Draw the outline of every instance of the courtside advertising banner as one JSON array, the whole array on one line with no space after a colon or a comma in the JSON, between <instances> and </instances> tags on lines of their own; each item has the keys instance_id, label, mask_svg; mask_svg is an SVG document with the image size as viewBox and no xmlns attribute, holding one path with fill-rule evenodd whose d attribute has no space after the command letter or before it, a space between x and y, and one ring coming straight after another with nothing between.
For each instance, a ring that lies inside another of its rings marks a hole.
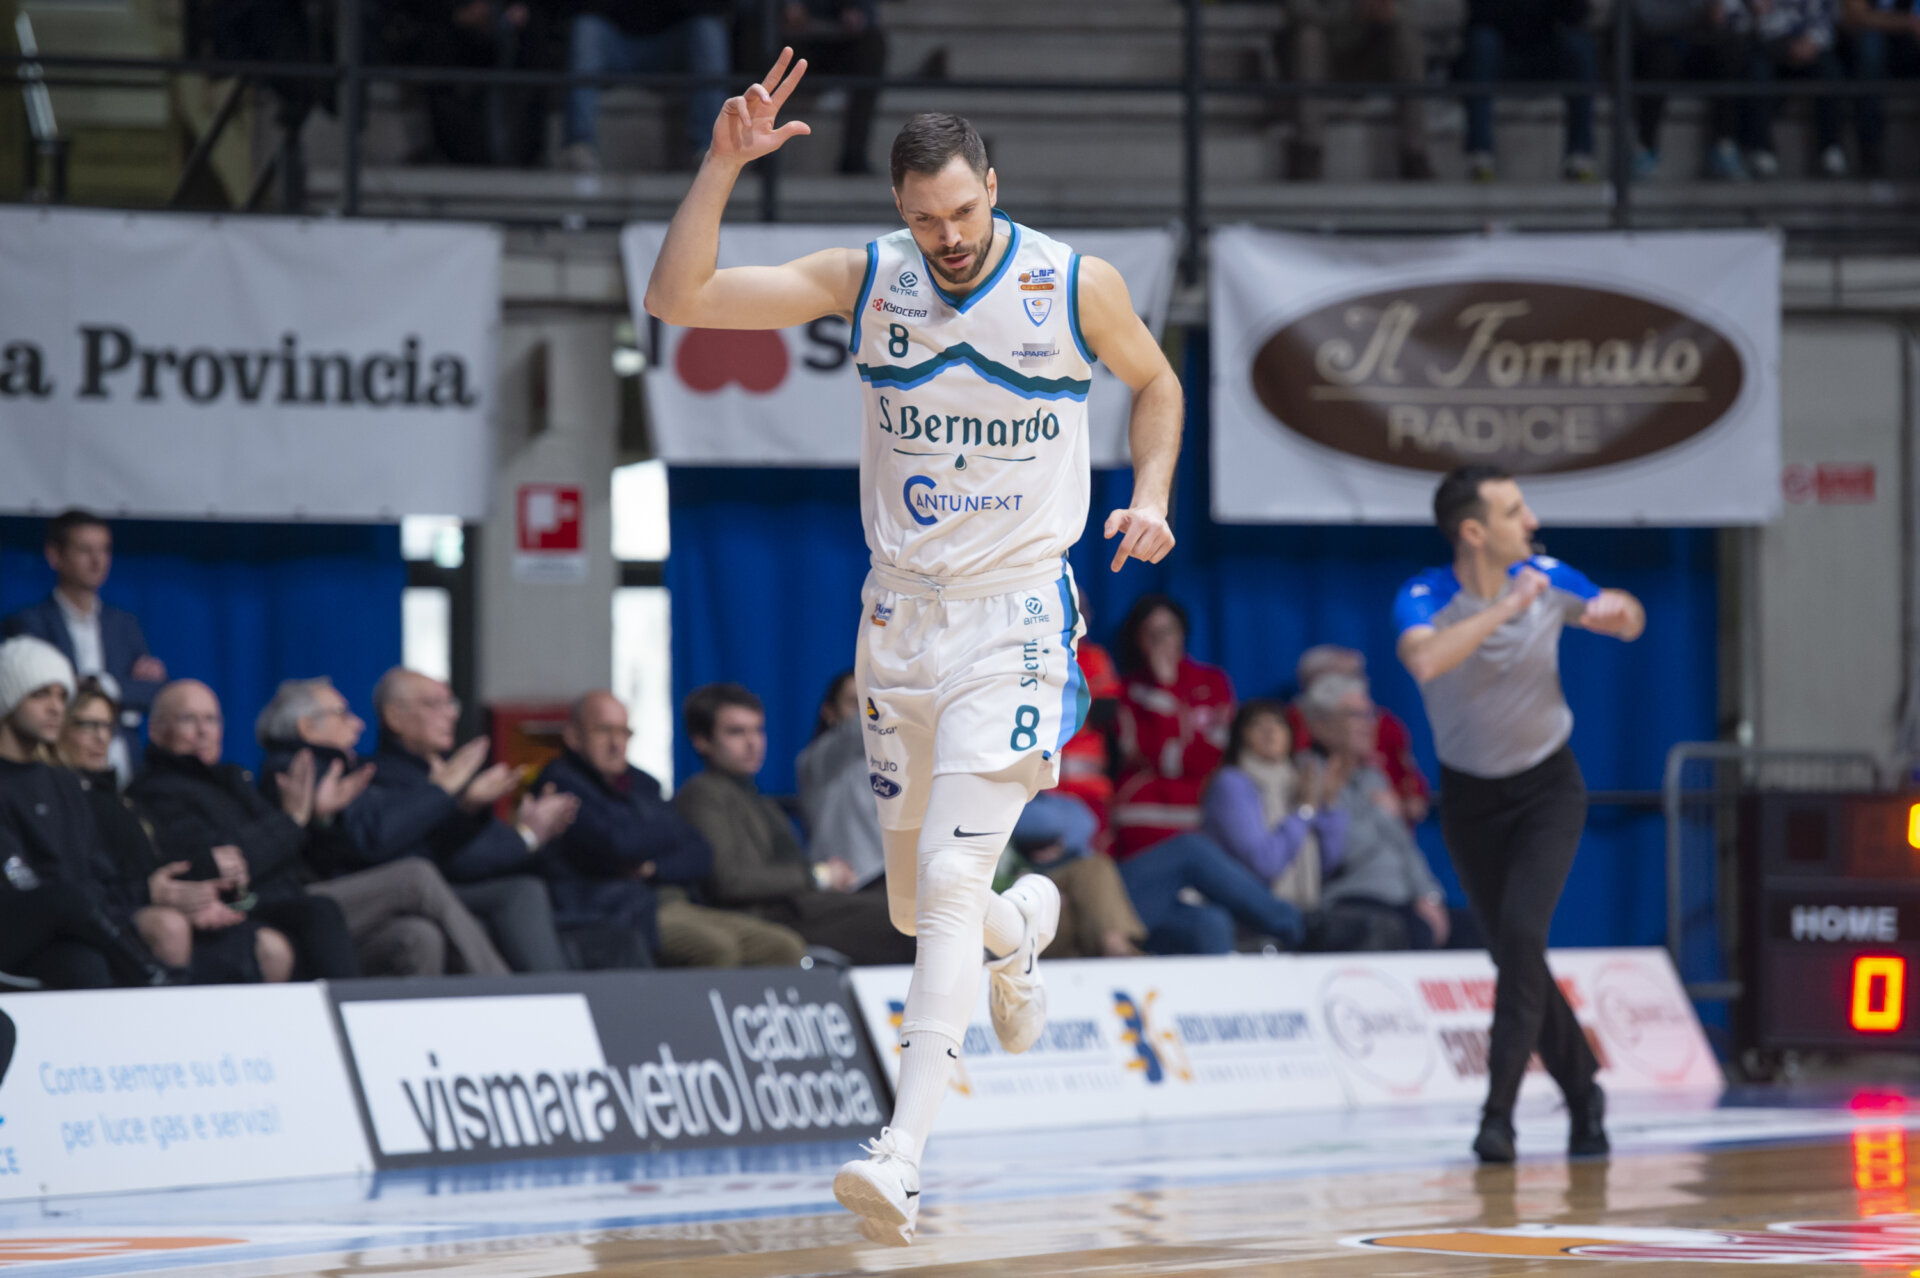
<instances>
[{"instance_id":1,"label":"courtside advertising banner","mask_svg":"<svg viewBox=\"0 0 1920 1278\"><path fill-rule=\"evenodd\" d=\"M1318 1040L1305 986L1288 980L1284 961L1252 957L1050 961L1044 964L1049 1018L1041 1039L1023 1055L1008 1055L990 1027L985 980L964 1042L961 1063L935 1124L938 1132L997 1131L1098 1125L1102 1123L1340 1108L1347 1097ZM904 967L855 968L850 976L860 1008L891 1077L898 1078L900 1028L912 969Z\"/></svg>"},{"instance_id":2,"label":"courtside advertising banner","mask_svg":"<svg viewBox=\"0 0 1920 1278\"><path fill-rule=\"evenodd\" d=\"M346 982L331 984L380 1168L874 1136L890 1108L884 1086L835 971L769 970L590 973L495 980Z\"/></svg>"},{"instance_id":3,"label":"courtside advertising banner","mask_svg":"<svg viewBox=\"0 0 1920 1278\"><path fill-rule=\"evenodd\" d=\"M0 996L0 1199L224 1184L366 1172L372 1166L325 995L317 984L41 993Z\"/></svg>"},{"instance_id":4,"label":"courtside advertising banner","mask_svg":"<svg viewBox=\"0 0 1920 1278\"><path fill-rule=\"evenodd\" d=\"M785 331L682 329L659 323L640 308L667 227L661 223L628 224L621 239L629 292L652 361L645 382L650 421L659 455L674 465L855 467L859 464L862 405L847 321L833 315ZM1127 283L1135 310L1157 336L1164 326L1173 286L1177 240L1171 229L1055 231L1038 228L1085 254L1112 262ZM771 225L723 225L718 248L718 266L774 265L829 248L859 249L898 226ZM1097 364L1089 397L1090 453L1095 467L1130 466L1126 435L1132 400L1128 388L1103 366ZM875 307L895 280L875 281Z\"/></svg>"},{"instance_id":5,"label":"courtside advertising banner","mask_svg":"<svg viewBox=\"0 0 1920 1278\"><path fill-rule=\"evenodd\" d=\"M1488 1050L1497 972L1484 951L1307 956L1296 959L1294 977L1313 1009L1316 1034L1356 1106L1431 1101L1481 1102L1488 1086ZM1555 979L1601 1064L1600 1083L1613 1094L1717 1092L1724 1081L1700 1025L1664 949L1555 950L1548 957ZM1536 1062L1522 1086L1522 1096L1558 1094Z\"/></svg>"},{"instance_id":6,"label":"courtside advertising banner","mask_svg":"<svg viewBox=\"0 0 1920 1278\"><path fill-rule=\"evenodd\" d=\"M1344 239L1230 227L1214 234L1211 283L1213 514L1225 522L1429 523L1433 490L1442 473L1468 462L1501 466L1521 479L1533 509L1548 523L1601 526L1754 524L1773 520L1780 511L1780 236L1760 231L1610 235L1501 235L1405 240Z\"/></svg>"},{"instance_id":7,"label":"courtside advertising banner","mask_svg":"<svg viewBox=\"0 0 1920 1278\"><path fill-rule=\"evenodd\" d=\"M15 208L0 212L0 508L27 514L78 505L117 515L237 519L392 520L417 511L484 517L491 473L502 241L498 229L455 224L236 218Z\"/></svg>"}]
</instances>

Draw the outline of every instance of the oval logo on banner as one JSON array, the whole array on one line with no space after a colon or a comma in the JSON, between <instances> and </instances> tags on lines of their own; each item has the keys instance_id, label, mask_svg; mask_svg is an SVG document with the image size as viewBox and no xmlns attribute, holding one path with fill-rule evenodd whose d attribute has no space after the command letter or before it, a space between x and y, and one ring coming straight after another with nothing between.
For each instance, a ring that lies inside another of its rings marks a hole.
<instances>
[{"instance_id":1,"label":"oval logo on banner","mask_svg":"<svg viewBox=\"0 0 1920 1278\"><path fill-rule=\"evenodd\" d=\"M1417 1095L1439 1061L1434 1032L1420 1005L1408 991L1377 969L1358 967L1339 970L1327 979L1321 990L1321 1011L1329 1039L1356 1073L1384 1091L1398 1095Z\"/></svg>"},{"instance_id":2,"label":"oval logo on banner","mask_svg":"<svg viewBox=\"0 0 1920 1278\"><path fill-rule=\"evenodd\" d=\"M1373 462L1438 473L1470 461L1497 464L1517 474L1549 474L1611 465L1663 451L1708 430L1733 408L1750 373L1731 338L1702 320L1641 297L1599 288L1528 281L1473 280L1382 291L1334 302L1284 326L1259 347L1251 368L1254 393L1280 426L1330 448Z\"/></svg>"}]
</instances>

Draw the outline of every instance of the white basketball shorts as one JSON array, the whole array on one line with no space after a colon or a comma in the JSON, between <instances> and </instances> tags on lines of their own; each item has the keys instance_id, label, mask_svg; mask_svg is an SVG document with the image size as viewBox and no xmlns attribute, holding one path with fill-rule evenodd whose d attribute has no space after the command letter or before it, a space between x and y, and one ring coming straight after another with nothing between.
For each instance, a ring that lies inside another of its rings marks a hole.
<instances>
[{"instance_id":1,"label":"white basketball shorts","mask_svg":"<svg viewBox=\"0 0 1920 1278\"><path fill-rule=\"evenodd\" d=\"M1084 629L1070 568L1063 561L946 581L917 577L876 565L866 581L855 671L864 722L870 779L883 829L916 829L922 824L932 777L956 772L1025 779L1031 795L1058 783L1060 747L1080 729L1089 708L1089 694L1074 653Z\"/></svg>"}]
</instances>

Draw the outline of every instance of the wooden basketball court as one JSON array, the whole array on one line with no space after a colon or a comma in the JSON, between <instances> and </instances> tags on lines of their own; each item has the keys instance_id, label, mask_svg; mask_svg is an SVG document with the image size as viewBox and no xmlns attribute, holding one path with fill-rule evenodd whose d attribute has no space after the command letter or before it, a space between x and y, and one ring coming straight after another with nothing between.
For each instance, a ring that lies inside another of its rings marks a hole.
<instances>
[{"instance_id":1,"label":"wooden basketball court","mask_svg":"<svg viewBox=\"0 0 1920 1278\"><path fill-rule=\"evenodd\" d=\"M905 1251L866 1244L830 1199L831 1174L851 1150L837 1144L540 1163L169 1193L19 1202L0 1207L0 1266L17 1275L219 1274L224 1278L300 1274L426 1274L494 1278L605 1274L714 1278L897 1274L1135 1277L1184 1274L1413 1275L1571 1273L1615 1264L1663 1274L1701 1263L1765 1266L1772 1274L1920 1271L1920 1197L1909 1185L1909 1166L1920 1172L1920 1108L1910 1117L1900 1096L1757 1094L1703 1102L1616 1107L1612 1159L1571 1164L1552 1153L1564 1139L1565 1116L1537 1107L1521 1115L1522 1160L1516 1167L1479 1169L1466 1153L1475 1115L1460 1107L940 1139L929 1152L920 1242Z\"/></svg>"}]
</instances>

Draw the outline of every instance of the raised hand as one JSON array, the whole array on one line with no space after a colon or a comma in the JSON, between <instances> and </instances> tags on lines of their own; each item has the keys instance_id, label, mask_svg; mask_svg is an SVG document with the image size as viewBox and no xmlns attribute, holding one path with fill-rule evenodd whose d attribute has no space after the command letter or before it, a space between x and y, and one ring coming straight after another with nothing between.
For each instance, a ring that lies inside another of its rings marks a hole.
<instances>
[{"instance_id":1,"label":"raised hand","mask_svg":"<svg viewBox=\"0 0 1920 1278\"><path fill-rule=\"evenodd\" d=\"M484 810L511 792L522 781L522 768L505 762L492 765L475 777L460 796L461 805L470 811Z\"/></svg>"},{"instance_id":2,"label":"raised hand","mask_svg":"<svg viewBox=\"0 0 1920 1278\"><path fill-rule=\"evenodd\" d=\"M350 773L346 773L343 761L336 759L315 785L313 802L315 816L327 821L350 805L366 791L374 774L374 764L368 763Z\"/></svg>"},{"instance_id":3,"label":"raised hand","mask_svg":"<svg viewBox=\"0 0 1920 1278\"><path fill-rule=\"evenodd\" d=\"M489 749L489 741L485 736L474 738L445 758L430 755L428 762L430 780L450 796L459 797L482 767Z\"/></svg>"},{"instance_id":4,"label":"raised hand","mask_svg":"<svg viewBox=\"0 0 1920 1278\"><path fill-rule=\"evenodd\" d=\"M281 808L295 823L304 826L310 821L313 811L315 780L315 761L311 752L303 749L295 755L287 771L275 775Z\"/></svg>"},{"instance_id":5,"label":"raised hand","mask_svg":"<svg viewBox=\"0 0 1920 1278\"><path fill-rule=\"evenodd\" d=\"M775 151L792 138L811 134L810 126L797 120L776 126L776 116L808 69L806 59L795 61L791 47L784 48L773 67L760 83L750 86L745 94L728 99L715 122L710 152L713 157L740 165Z\"/></svg>"},{"instance_id":6,"label":"raised hand","mask_svg":"<svg viewBox=\"0 0 1920 1278\"><path fill-rule=\"evenodd\" d=\"M1514 578L1506 596L1513 616L1522 613L1551 586L1550 579L1536 568L1529 566L1522 568Z\"/></svg>"},{"instance_id":7,"label":"raised hand","mask_svg":"<svg viewBox=\"0 0 1920 1278\"><path fill-rule=\"evenodd\" d=\"M531 831L538 846L545 846L570 826L578 813L579 800L576 795L560 792L549 783L538 796L530 794L523 797L519 805L517 816L519 824Z\"/></svg>"}]
</instances>

